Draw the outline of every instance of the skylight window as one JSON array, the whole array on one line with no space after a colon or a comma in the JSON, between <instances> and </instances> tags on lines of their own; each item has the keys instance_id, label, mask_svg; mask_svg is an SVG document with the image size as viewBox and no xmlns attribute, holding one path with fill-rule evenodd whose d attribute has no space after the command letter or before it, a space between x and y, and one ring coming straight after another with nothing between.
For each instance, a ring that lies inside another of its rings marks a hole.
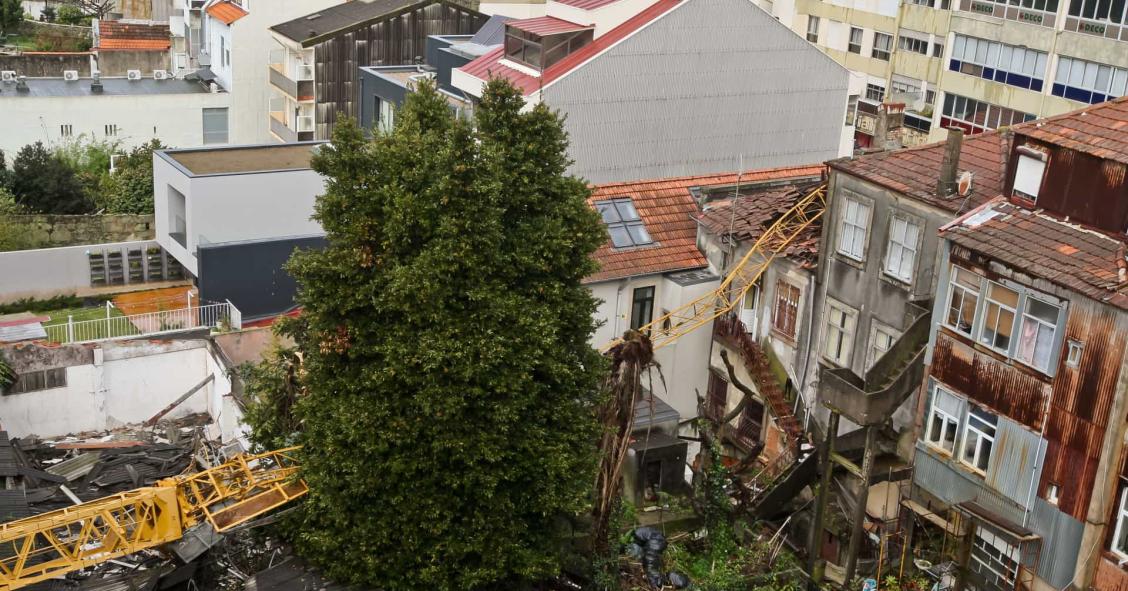
<instances>
[{"instance_id":1,"label":"skylight window","mask_svg":"<svg viewBox=\"0 0 1128 591\"><path fill-rule=\"evenodd\" d=\"M648 245L653 243L653 239L646 229L631 199L625 198L597 202L595 205L608 229L614 247L619 248Z\"/></svg>"}]
</instances>

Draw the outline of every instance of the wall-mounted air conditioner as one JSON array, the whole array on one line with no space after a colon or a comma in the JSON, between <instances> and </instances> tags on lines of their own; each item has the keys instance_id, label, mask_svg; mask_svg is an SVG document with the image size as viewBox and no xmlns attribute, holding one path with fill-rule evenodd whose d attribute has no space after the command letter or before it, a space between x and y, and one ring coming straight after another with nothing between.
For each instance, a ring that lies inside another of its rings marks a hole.
<instances>
[{"instance_id":1,"label":"wall-mounted air conditioner","mask_svg":"<svg viewBox=\"0 0 1128 591\"><path fill-rule=\"evenodd\" d=\"M153 70L153 78L156 80L165 80L171 77L168 71L161 69L163 70Z\"/></svg>"},{"instance_id":2,"label":"wall-mounted air conditioner","mask_svg":"<svg viewBox=\"0 0 1128 591\"><path fill-rule=\"evenodd\" d=\"M136 81L141 80L142 76L140 70L136 70L130 69L132 70L127 70L127 79L131 81Z\"/></svg>"},{"instance_id":3,"label":"wall-mounted air conditioner","mask_svg":"<svg viewBox=\"0 0 1128 591\"><path fill-rule=\"evenodd\" d=\"M79 74L77 70L63 70L63 79L66 81L77 81L79 78Z\"/></svg>"},{"instance_id":4,"label":"wall-mounted air conditioner","mask_svg":"<svg viewBox=\"0 0 1128 591\"><path fill-rule=\"evenodd\" d=\"M5 82L15 82L17 76L15 71L0 71L0 81Z\"/></svg>"}]
</instances>

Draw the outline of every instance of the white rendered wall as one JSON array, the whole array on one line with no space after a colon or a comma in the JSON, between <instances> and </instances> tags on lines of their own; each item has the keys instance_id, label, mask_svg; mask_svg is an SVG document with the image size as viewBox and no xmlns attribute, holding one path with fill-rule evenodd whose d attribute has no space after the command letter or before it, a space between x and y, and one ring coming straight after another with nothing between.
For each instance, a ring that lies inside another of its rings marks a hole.
<instances>
[{"instance_id":1,"label":"white rendered wall","mask_svg":"<svg viewBox=\"0 0 1128 591\"><path fill-rule=\"evenodd\" d=\"M73 136L84 134L99 139L119 140L125 148L132 148L155 138L168 146L185 148L202 146L203 142L203 109L229 106L232 97L225 93L214 93L82 96L68 97L32 97L16 96L11 86L5 86L0 97L0 147L11 160L22 146L39 141L49 144L62 142L61 125L72 125ZM107 138L104 131L107 124L117 125L117 135ZM74 84L90 84L85 80Z\"/></svg>"},{"instance_id":2,"label":"white rendered wall","mask_svg":"<svg viewBox=\"0 0 1128 591\"><path fill-rule=\"evenodd\" d=\"M153 241L139 241L4 252L0 252L0 304L26 298L42 299L60 295L86 295L96 292L91 286L90 269L87 254L93 250L104 251L134 248L146 249L157 244Z\"/></svg>"}]
</instances>

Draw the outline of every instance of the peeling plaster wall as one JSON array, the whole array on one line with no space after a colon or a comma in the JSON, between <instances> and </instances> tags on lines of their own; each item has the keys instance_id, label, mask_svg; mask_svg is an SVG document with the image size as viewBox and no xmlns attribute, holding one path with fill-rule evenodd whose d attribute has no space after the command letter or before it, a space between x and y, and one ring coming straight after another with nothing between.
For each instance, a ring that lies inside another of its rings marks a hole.
<instances>
[{"instance_id":1,"label":"peeling plaster wall","mask_svg":"<svg viewBox=\"0 0 1128 591\"><path fill-rule=\"evenodd\" d=\"M67 383L64 387L26 393L0 396L0 425L12 436L34 435L51 437L86 431L110 429L127 424L143 422L170 404L210 374L215 379L167 415L171 418L207 411L216 421L214 432L225 440L242 436L241 411L230 401L231 383L225 367L203 339L176 341L125 341L55 347L29 345L0 348L0 352L17 373L60 367L66 367Z\"/></svg>"}]
</instances>

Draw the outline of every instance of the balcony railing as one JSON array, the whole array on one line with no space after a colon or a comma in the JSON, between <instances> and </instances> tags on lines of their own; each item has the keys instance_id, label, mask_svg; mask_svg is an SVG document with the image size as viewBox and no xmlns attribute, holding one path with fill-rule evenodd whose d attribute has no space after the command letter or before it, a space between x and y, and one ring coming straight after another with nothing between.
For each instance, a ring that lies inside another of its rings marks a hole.
<instances>
[{"instance_id":1,"label":"balcony railing","mask_svg":"<svg viewBox=\"0 0 1128 591\"><path fill-rule=\"evenodd\" d=\"M222 303L149 313L75 322L68 318L68 323L44 326L49 341L64 344L123 339L177 332L189 330L222 328L241 329L241 313L232 303Z\"/></svg>"},{"instance_id":2,"label":"balcony railing","mask_svg":"<svg viewBox=\"0 0 1128 591\"><path fill-rule=\"evenodd\" d=\"M284 142L293 142L298 141L298 134L287 125L284 119L286 113L282 112L270 112L270 129L272 133Z\"/></svg>"},{"instance_id":3,"label":"balcony railing","mask_svg":"<svg viewBox=\"0 0 1128 591\"><path fill-rule=\"evenodd\" d=\"M312 132L314 131L314 117L310 115L308 116L299 116L296 118L297 122L297 130L299 133Z\"/></svg>"}]
</instances>

